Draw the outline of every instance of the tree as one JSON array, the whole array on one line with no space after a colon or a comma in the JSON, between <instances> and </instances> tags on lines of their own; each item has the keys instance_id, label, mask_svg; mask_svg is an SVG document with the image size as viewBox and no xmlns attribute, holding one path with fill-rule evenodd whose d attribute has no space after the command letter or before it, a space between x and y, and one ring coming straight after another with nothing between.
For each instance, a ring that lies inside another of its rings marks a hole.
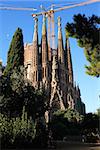
<instances>
[{"instance_id":1,"label":"tree","mask_svg":"<svg viewBox=\"0 0 100 150\"><path fill-rule=\"evenodd\" d=\"M45 91L43 91L35 90L34 88L28 80L25 80L23 73L24 72L24 68L20 67L19 71L15 70L13 70L11 75L9 76L2 76L0 82L0 90L1 88L0 95L0 109L3 116L6 116L7 120L10 120L10 121L7 122L6 123L4 119L4 124L7 123L7 125L5 128L5 124L3 130L7 130L7 134L2 135L3 142L6 143L7 139L9 138L7 145L9 146L9 143L11 146L13 142L13 145L18 146L16 145L23 146L24 146L26 145L35 147L33 146L45 147L47 143L46 128L45 124L44 115L46 108L46 100ZM34 139L33 127L31 131L31 128L28 129L28 124L33 126L32 122L34 122L36 126L36 135L34 140L32 142L32 138L31 135L32 135ZM12 122L12 118L16 118L16 120ZM10 128L7 129L7 128L8 124ZM23 108L23 112L22 114L22 110ZM12 128L13 128L13 131L12 132ZM30 119L31 116L31 120L28 119ZM11 124L12 123L11 125L10 122L11 120ZM39 144L39 145L37 144L38 142ZM13 127L12 126L12 125L13 123ZM1 123L1 119L0 121Z\"/></svg>"},{"instance_id":2,"label":"tree","mask_svg":"<svg viewBox=\"0 0 100 150\"><path fill-rule=\"evenodd\" d=\"M99 135L100 131L99 125L100 127L99 123L100 119L99 121L99 116L96 114L90 113L86 113L88 114L85 114L83 121L81 125L82 129L82 134L86 136L87 143L88 142L93 142L91 143L96 142L98 141L96 140L100 140L100 139Z\"/></svg>"},{"instance_id":3,"label":"tree","mask_svg":"<svg viewBox=\"0 0 100 150\"><path fill-rule=\"evenodd\" d=\"M4 73L0 78L0 108L1 112L5 119L4 118L4 123L5 125L2 132L6 129L7 133L7 134L3 136L3 140L5 144L7 140L9 137L8 144L8 145L13 143L16 145L18 145L25 146L28 144L34 144L34 143L40 147L42 146L42 147L46 146L46 139L47 141L46 134L46 128L45 124L44 115L46 108L46 100L45 91L41 90L35 90L31 83L30 84L29 80L25 79L24 72L25 72L24 65L24 51L23 40L22 29L18 28L15 33L11 42L9 50L8 55L7 65L4 71ZM36 138L33 143L34 135L34 127L35 127L33 123L37 124L36 125ZM11 127L7 129L6 123ZM40 139L41 143L37 144ZM22 114L22 111L22 110L24 106L24 110ZM12 119L13 117L15 121ZM28 127L29 124L29 129ZM45 134L45 139L44 137Z\"/></svg>"},{"instance_id":4,"label":"tree","mask_svg":"<svg viewBox=\"0 0 100 150\"><path fill-rule=\"evenodd\" d=\"M98 108L97 110L97 114L100 118L100 108Z\"/></svg>"},{"instance_id":5,"label":"tree","mask_svg":"<svg viewBox=\"0 0 100 150\"><path fill-rule=\"evenodd\" d=\"M81 133L80 126L81 128L81 123L83 119L83 115L82 117L76 110L71 109L68 109L64 110L59 110L55 112L54 111L53 117L51 123L51 127L54 139L58 139L62 140L65 136L69 135L73 136L71 135L79 135ZM62 132L59 132L60 131Z\"/></svg>"},{"instance_id":6,"label":"tree","mask_svg":"<svg viewBox=\"0 0 100 150\"><path fill-rule=\"evenodd\" d=\"M25 83L24 79L23 70L20 69L19 71L15 70L12 71L12 75L11 73L10 76L2 76L1 80L0 81L0 86L1 90L0 97L0 104L1 112L7 115L9 115L9 117L15 116L16 117L20 115L21 115L22 109L24 104L24 100L22 92L23 91L25 87Z\"/></svg>"},{"instance_id":7,"label":"tree","mask_svg":"<svg viewBox=\"0 0 100 150\"><path fill-rule=\"evenodd\" d=\"M18 69L19 67L24 65L24 51L23 36L22 31L19 27L14 34L9 48L7 60L7 65L4 71L5 76L6 75L10 75L12 71L12 70L17 68Z\"/></svg>"},{"instance_id":8,"label":"tree","mask_svg":"<svg viewBox=\"0 0 100 150\"><path fill-rule=\"evenodd\" d=\"M32 116L34 120L35 119L38 117L44 116L44 115L46 108L46 100L45 91L43 91L35 90L34 88L28 80L25 80L23 73L25 68L21 67L20 66L19 71L15 70L13 70L11 75L6 77L7 76L2 76L1 80L0 81L0 90L1 88L0 97L0 104L1 112L7 115L7 114L11 116L17 117L17 116L21 115L23 106L25 105L28 116Z\"/></svg>"},{"instance_id":9,"label":"tree","mask_svg":"<svg viewBox=\"0 0 100 150\"><path fill-rule=\"evenodd\" d=\"M83 117L83 116L79 114L76 110L72 109L65 109L67 110L62 111L64 110L59 110L55 112L54 111L54 116L63 116L63 117L68 119L68 121L73 122L77 122L82 121Z\"/></svg>"},{"instance_id":10,"label":"tree","mask_svg":"<svg viewBox=\"0 0 100 150\"><path fill-rule=\"evenodd\" d=\"M0 113L0 131L1 147L4 148L11 148L11 147L15 149L16 148L22 148L32 146L32 144L34 141L36 134L36 126L34 122L31 117L29 118L28 119L27 112L25 112L25 107L23 107L22 116L20 117L12 118L8 118L7 116Z\"/></svg>"},{"instance_id":11,"label":"tree","mask_svg":"<svg viewBox=\"0 0 100 150\"><path fill-rule=\"evenodd\" d=\"M86 73L93 76L99 77L100 75L100 44L99 37L100 31L99 27L100 21L100 17L98 17L94 15L91 15L93 16L87 18L85 15L77 14L79 15L74 15L73 20L75 21L72 23L67 23L66 26L66 32L67 36L69 36L77 39L78 44L79 46L84 48L84 52L87 60L88 60L89 64L89 66L85 66L86 68Z\"/></svg>"}]
</instances>

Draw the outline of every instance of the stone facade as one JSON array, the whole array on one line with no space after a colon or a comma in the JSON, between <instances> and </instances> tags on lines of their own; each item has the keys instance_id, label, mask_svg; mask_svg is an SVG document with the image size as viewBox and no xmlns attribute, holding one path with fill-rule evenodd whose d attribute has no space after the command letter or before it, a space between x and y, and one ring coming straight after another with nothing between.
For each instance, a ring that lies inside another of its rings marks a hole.
<instances>
[{"instance_id":1,"label":"stone facade","mask_svg":"<svg viewBox=\"0 0 100 150\"><path fill-rule=\"evenodd\" d=\"M38 20L36 17L34 28L33 43L29 44L25 44L24 49L24 62L26 69L26 77L31 81L32 85L36 88L42 88L44 87L47 92L48 102L49 100L50 106L51 108L52 106L52 110L62 109L69 108L76 109L80 114L84 114L85 112L85 105L82 101L79 87L74 84L73 73L72 61L71 54L70 46L68 38L66 34L65 48L64 49L63 41L61 23L61 19L62 18L58 17L58 40L57 49L55 55L52 51L52 47L51 49L49 45L48 47L47 33L46 24L46 18L47 17L43 16L42 33L41 45L40 43L39 45L38 38Z\"/></svg>"}]
</instances>

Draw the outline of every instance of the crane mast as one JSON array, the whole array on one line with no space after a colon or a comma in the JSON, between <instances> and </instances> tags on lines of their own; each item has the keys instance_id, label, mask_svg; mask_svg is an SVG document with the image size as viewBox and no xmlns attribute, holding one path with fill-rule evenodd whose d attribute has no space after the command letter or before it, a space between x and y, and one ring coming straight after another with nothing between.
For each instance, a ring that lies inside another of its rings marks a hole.
<instances>
[{"instance_id":1,"label":"crane mast","mask_svg":"<svg viewBox=\"0 0 100 150\"><path fill-rule=\"evenodd\" d=\"M87 1L75 4L69 5L71 6L66 6L56 9L52 9L52 8L51 6L51 10L45 11L46 12L41 12L36 14L32 14L33 19L35 17L36 17L40 16L44 14L48 17L48 32L49 30L48 34L48 37L49 47L51 42L50 41L50 36L52 39L52 46L51 46L53 50L56 50L55 39L55 35L54 28L55 30L54 25L54 13L60 11L72 8L83 6L97 2L100 2L100 0L89 0ZM50 31L51 27L50 29L50 25L51 23L52 31L52 37L50 34L51 32Z\"/></svg>"},{"instance_id":2,"label":"crane mast","mask_svg":"<svg viewBox=\"0 0 100 150\"><path fill-rule=\"evenodd\" d=\"M69 6L65 6L57 9L53 9L53 8L52 6L55 6L53 5L51 5L51 8L50 10L46 11L45 8L42 9L45 10L44 12L41 12L33 14L32 15L33 18L43 15L46 15L48 18L48 39L49 49L51 46L54 51L56 49L55 40L54 25L54 13L60 11L73 8L83 6L97 2L100 2L100 0L86 0L88 1L77 3L71 3L73 4ZM22 7L24 8L12 7L0 7L0 10L17 10L21 11L19 10L30 11L35 11L38 9L32 8L26 8ZM52 28L52 36L50 35L51 33L51 26ZM51 41L50 41L51 39L52 37L52 47L51 45Z\"/></svg>"}]
</instances>

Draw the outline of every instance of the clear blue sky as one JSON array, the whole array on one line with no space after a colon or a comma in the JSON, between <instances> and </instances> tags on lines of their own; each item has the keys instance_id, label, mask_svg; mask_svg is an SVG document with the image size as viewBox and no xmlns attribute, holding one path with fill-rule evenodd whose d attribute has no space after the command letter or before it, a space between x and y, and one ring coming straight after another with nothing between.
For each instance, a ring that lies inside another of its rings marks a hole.
<instances>
[{"instance_id":1,"label":"clear blue sky","mask_svg":"<svg viewBox=\"0 0 100 150\"><path fill-rule=\"evenodd\" d=\"M67 2L81 2L85 0L65 0L67 1L59 0L40 0L42 1L36 0L23 0L25 1L19 0L9 0L11 1L5 0L0 1L0 6L4 6L21 7L32 7L37 9L38 10L33 12L31 11L20 11L4 10L0 10L0 57L3 61L3 64L6 64L7 56L7 52L13 35L17 27L18 27L22 28L24 37L24 43L31 43L32 41L34 22L33 18L31 16L32 13L40 12L41 11L40 7L41 3L46 8L52 4L67 4ZM83 49L77 46L77 43L75 39L70 38L71 51L72 55L73 66L74 74L74 79L79 86L81 91L81 96L83 101L86 105L86 111L89 112L95 112L98 107L100 107L100 97L99 99L100 91L100 79L86 75L84 65L88 63L85 58L84 54ZM73 15L79 13L87 15L85 16L90 16L94 14L99 16L100 14L99 7L100 9L100 3L95 3L88 5L74 8L58 12L55 15L55 25L56 39L57 37L57 17L61 15L62 20L62 24L63 34L64 36L65 30L65 26L67 22L72 22L73 20ZM40 39L38 40L41 40L41 35L42 17L39 17L39 35ZM65 36L64 39L65 41Z\"/></svg>"}]
</instances>

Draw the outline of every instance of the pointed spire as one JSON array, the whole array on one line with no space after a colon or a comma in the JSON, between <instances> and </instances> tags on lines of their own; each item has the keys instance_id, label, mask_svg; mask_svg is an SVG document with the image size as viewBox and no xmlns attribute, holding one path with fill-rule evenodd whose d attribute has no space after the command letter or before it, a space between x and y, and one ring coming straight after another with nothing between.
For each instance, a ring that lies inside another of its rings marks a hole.
<instances>
[{"instance_id":1,"label":"pointed spire","mask_svg":"<svg viewBox=\"0 0 100 150\"><path fill-rule=\"evenodd\" d=\"M45 85L45 88L48 89L49 83L49 76L48 72L49 72L48 57L48 45L47 38L46 23L46 17L47 16L43 15L43 19L42 30L42 45L41 43L42 47L41 46L42 50L42 75L43 85Z\"/></svg>"},{"instance_id":2,"label":"pointed spire","mask_svg":"<svg viewBox=\"0 0 100 150\"><path fill-rule=\"evenodd\" d=\"M48 57L50 63L51 61L51 17L48 13Z\"/></svg>"},{"instance_id":3,"label":"pointed spire","mask_svg":"<svg viewBox=\"0 0 100 150\"><path fill-rule=\"evenodd\" d=\"M72 61L71 54L69 41L67 33L66 35L66 49L67 53L66 51L67 55L66 53L67 57L67 61L66 59L67 62L66 66L67 64L68 74L68 81L73 84L73 72Z\"/></svg>"},{"instance_id":4,"label":"pointed spire","mask_svg":"<svg viewBox=\"0 0 100 150\"><path fill-rule=\"evenodd\" d=\"M38 83L37 85L38 80L38 76L39 72L38 70L39 68L38 67L39 63L38 65L39 61L39 51L38 38L38 20L39 19L35 18L34 29L33 42L33 49L32 56L33 62L32 60L33 64L32 66L34 67L32 68L33 74L32 78L33 80L33 86L38 87Z\"/></svg>"},{"instance_id":5,"label":"pointed spire","mask_svg":"<svg viewBox=\"0 0 100 150\"><path fill-rule=\"evenodd\" d=\"M46 15L43 15L43 19L42 32L42 36L45 35L46 35Z\"/></svg>"},{"instance_id":6,"label":"pointed spire","mask_svg":"<svg viewBox=\"0 0 100 150\"><path fill-rule=\"evenodd\" d=\"M61 21L61 17L58 17L58 39L62 40L62 34Z\"/></svg>"},{"instance_id":7,"label":"pointed spire","mask_svg":"<svg viewBox=\"0 0 100 150\"><path fill-rule=\"evenodd\" d=\"M77 86L77 91L79 95L80 97L81 95L80 89L78 84Z\"/></svg>"},{"instance_id":8,"label":"pointed spire","mask_svg":"<svg viewBox=\"0 0 100 150\"><path fill-rule=\"evenodd\" d=\"M45 63L47 63L48 59L48 47L47 38L46 25L46 17L47 16L43 15L43 19L42 32L42 64Z\"/></svg>"},{"instance_id":9,"label":"pointed spire","mask_svg":"<svg viewBox=\"0 0 100 150\"><path fill-rule=\"evenodd\" d=\"M38 41L38 18L35 18L34 28L33 41L34 43L34 41Z\"/></svg>"},{"instance_id":10,"label":"pointed spire","mask_svg":"<svg viewBox=\"0 0 100 150\"><path fill-rule=\"evenodd\" d=\"M63 62L64 64L64 53L63 40L62 34L61 21L61 17L58 17L58 58L62 64Z\"/></svg>"},{"instance_id":11,"label":"pointed spire","mask_svg":"<svg viewBox=\"0 0 100 150\"><path fill-rule=\"evenodd\" d=\"M33 64L34 62L33 66L36 67L37 66L38 68L38 63L39 57L38 59L39 55L39 51L38 38L38 20L39 19L35 18L34 30L33 41Z\"/></svg>"}]
</instances>

